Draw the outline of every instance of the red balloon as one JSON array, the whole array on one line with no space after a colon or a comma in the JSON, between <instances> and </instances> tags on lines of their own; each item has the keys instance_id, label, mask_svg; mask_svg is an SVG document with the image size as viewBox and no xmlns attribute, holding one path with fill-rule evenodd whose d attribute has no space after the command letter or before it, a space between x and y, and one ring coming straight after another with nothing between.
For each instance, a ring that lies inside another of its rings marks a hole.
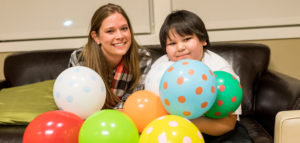
<instances>
[{"instance_id":1,"label":"red balloon","mask_svg":"<svg viewBox=\"0 0 300 143\"><path fill-rule=\"evenodd\" d=\"M84 121L83 119L82 119L78 116L72 113L65 111L50 111L42 114L33 119L27 127L24 133L23 138L23 143L74 143L78 143L78 137L80 129Z\"/></svg>"}]
</instances>

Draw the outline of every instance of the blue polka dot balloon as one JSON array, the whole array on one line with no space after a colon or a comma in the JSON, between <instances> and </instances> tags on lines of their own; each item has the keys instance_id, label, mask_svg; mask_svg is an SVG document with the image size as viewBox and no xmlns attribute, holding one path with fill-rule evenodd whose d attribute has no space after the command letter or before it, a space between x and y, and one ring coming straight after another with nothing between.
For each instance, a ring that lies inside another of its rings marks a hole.
<instances>
[{"instance_id":1,"label":"blue polka dot balloon","mask_svg":"<svg viewBox=\"0 0 300 143\"><path fill-rule=\"evenodd\" d=\"M87 67L80 66L76 66L67 69L61 72L55 81L53 89L53 94L55 102L59 109L62 110L71 112L79 116L83 119L85 119L92 114L102 109L106 98L106 94L105 85L101 77L93 70Z\"/></svg>"},{"instance_id":2,"label":"blue polka dot balloon","mask_svg":"<svg viewBox=\"0 0 300 143\"><path fill-rule=\"evenodd\" d=\"M178 115L189 119L193 119L202 116L213 104L216 98L217 86L215 77L213 73L208 66L201 62L196 60L185 59L176 62L169 67L165 72L162 77L160 84L160 92L161 100L164 106L169 113L174 115Z\"/></svg>"}]
</instances>

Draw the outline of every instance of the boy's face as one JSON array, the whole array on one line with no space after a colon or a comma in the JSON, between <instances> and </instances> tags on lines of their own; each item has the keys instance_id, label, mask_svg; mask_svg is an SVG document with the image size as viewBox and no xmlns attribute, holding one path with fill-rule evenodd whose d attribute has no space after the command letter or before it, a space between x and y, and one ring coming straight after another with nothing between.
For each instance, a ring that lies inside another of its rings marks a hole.
<instances>
[{"instance_id":1,"label":"boy's face","mask_svg":"<svg viewBox=\"0 0 300 143\"><path fill-rule=\"evenodd\" d=\"M175 62L183 59L202 60L203 56L203 46L206 46L208 42L204 41L200 41L196 35L195 34L191 35L180 36L175 30L170 30L169 33L169 37L171 38L167 38L166 45L166 49L167 55L170 60Z\"/></svg>"}]
</instances>

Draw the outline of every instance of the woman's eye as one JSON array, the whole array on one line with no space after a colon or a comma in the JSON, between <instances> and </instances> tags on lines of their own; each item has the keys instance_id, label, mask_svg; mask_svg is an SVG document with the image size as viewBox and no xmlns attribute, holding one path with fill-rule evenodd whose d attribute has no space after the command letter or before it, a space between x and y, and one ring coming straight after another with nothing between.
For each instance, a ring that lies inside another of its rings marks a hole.
<instances>
[{"instance_id":1,"label":"woman's eye","mask_svg":"<svg viewBox=\"0 0 300 143\"><path fill-rule=\"evenodd\" d=\"M126 27L121 28L122 31L126 31L130 28Z\"/></svg>"},{"instance_id":2,"label":"woman's eye","mask_svg":"<svg viewBox=\"0 0 300 143\"><path fill-rule=\"evenodd\" d=\"M107 30L106 33L112 33L114 31L112 30Z\"/></svg>"}]
</instances>

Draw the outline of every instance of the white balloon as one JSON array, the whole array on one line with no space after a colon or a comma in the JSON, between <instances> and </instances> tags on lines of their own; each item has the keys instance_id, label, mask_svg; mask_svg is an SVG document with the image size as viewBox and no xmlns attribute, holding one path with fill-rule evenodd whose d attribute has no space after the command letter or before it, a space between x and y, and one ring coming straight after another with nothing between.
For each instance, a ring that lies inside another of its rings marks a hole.
<instances>
[{"instance_id":1,"label":"white balloon","mask_svg":"<svg viewBox=\"0 0 300 143\"><path fill-rule=\"evenodd\" d=\"M102 78L93 70L87 67L80 66L76 66L67 69L60 73L55 81L53 89L53 94L55 102L59 109L62 110L71 112L79 116L83 119L85 119L92 114L102 109L105 102L106 96L106 90L105 85Z\"/></svg>"},{"instance_id":2,"label":"white balloon","mask_svg":"<svg viewBox=\"0 0 300 143\"><path fill-rule=\"evenodd\" d=\"M175 62L167 61L166 62L162 62L153 66L152 66L145 79L145 90L151 91L152 92L159 96L159 89L160 81L164 73L168 68L168 67L174 63Z\"/></svg>"}]
</instances>

